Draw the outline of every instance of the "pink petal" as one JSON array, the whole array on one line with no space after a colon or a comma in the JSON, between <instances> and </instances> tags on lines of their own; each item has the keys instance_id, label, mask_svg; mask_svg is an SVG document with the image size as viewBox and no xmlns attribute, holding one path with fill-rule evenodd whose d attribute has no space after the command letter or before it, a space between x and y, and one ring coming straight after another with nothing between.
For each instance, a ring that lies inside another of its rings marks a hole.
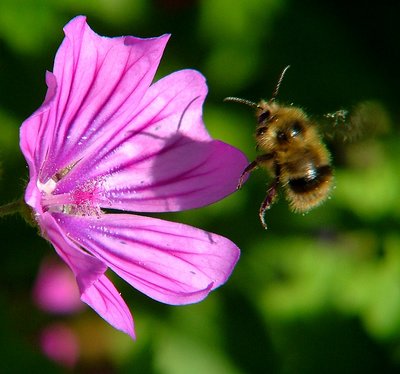
<instances>
[{"instance_id":1,"label":"pink petal","mask_svg":"<svg viewBox=\"0 0 400 374\"><path fill-rule=\"evenodd\" d=\"M48 99L43 107L25 122L21 131L21 146L24 152L32 154L32 149L27 146L27 142L37 145L34 151L38 156L35 161L36 166L42 167L39 177L40 181L45 182L61 169L95 152L108 142L110 129L114 132L121 131L125 123L119 119L135 110L152 81L164 48L169 36L165 35L159 38L143 39L128 37L107 38L99 36L90 29L82 15L69 22L64 29L66 36L57 53L54 66L54 79L47 78L47 82L49 86ZM53 81L57 81L57 89ZM32 139L27 137L33 135Z\"/></svg>"},{"instance_id":2,"label":"pink petal","mask_svg":"<svg viewBox=\"0 0 400 374\"><path fill-rule=\"evenodd\" d=\"M170 304L186 304L196 302L205 298L209 292L224 283L230 275L239 257L239 249L230 241L226 238L185 225L141 216L118 214L111 214L103 215L98 218L90 217L69 216L60 214L53 214L68 233L70 238L108 265L111 269L137 289L155 299Z\"/></svg>"},{"instance_id":3,"label":"pink petal","mask_svg":"<svg viewBox=\"0 0 400 374\"><path fill-rule=\"evenodd\" d=\"M126 304L119 293L109 279L103 274L91 287L85 290L81 297L81 300L88 304L93 309L106 321L115 328L126 333L134 339L135 339L134 325L132 316Z\"/></svg>"},{"instance_id":4,"label":"pink petal","mask_svg":"<svg viewBox=\"0 0 400 374\"><path fill-rule=\"evenodd\" d=\"M72 272L66 265L59 260L52 258L50 259L46 259L42 264L33 289L33 297L36 304L41 309L51 313L73 313L81 310L84 305L81 301L79 292L76 281Z\"/></svg>"},{"instance_id":5,"label":"pink petal","mask_svg":"<svg viewBox=\"0 0 400 374\"><path fill-rule=\"evenodd\" d=\"M81 294L81 299L96 311L99 315L116 328L128 334L133 338L135 337L132 317L128 308L118 292L112 284L103 273L106 269L106 265L103 262L83 251L70 239L71 235L67 230L68 236L59 228L60 219L56 220L46 212L44 215L42 227L46 227L46 234L60 256L68 265L75 275Z\"/></svg>"},{"instance_id":6,"label":"pink petal","mask_svg":"<svg viewBox=\"0 0 400 374\"><path fill-rule=\"evenodd\" d=\"M154 155L143 163L146 169L142 169L140 164L135 166L137 171L129 178L126 171L110 176L111 183L107 182L105 186L106 191L104 201L99 203L102 207L141 212L156 212L179 211L201 207L218 201L235 191L239 178L247 163L245 156L235 148L220 141L196 142L186 137L181 137L175 141L171 141L159 155Z\"/></svg>"},{"instance_id":7,"label":"pink petal","mask_svg":"<svg viewBox=\"0 0 400 374\"><path fill-rule=\"evenodd\" d=\"M57 84L55 76L52 73L46 72L46 81L48 88L45 100L39 109L32 114L27 120L25 120L20 129L20 147L28 163L31 179L37 179L38 170L37 167L42 163L46 156L46 152L49 146L48 142L50 141L49 137L45 135L48 130L44 124L48 122L49 112L53 103L57 89Z\"/></svg>"},{"instance_id":8,"label":"pink petal","mask_svg":"<svg viewBox=\"0 0 400 374\"><path fill-rule=\"evenodd\" d=\"M106 264L86 252L82 251L79 246L77 246L75 242L71 240L62 227L59 226L59 221L57 221L48 213L44 213L40 218L40 227L46 230L43 234L54 246L58 254L71 269L76 277L81 294L95 282L107 269Z\"/></svg>"},{"instance_id":9,"label":"pink petal","mask_svg":"<svg viewBox=\"0 0 400 374\"><path fill-rule=\"evenodd\" d=\"M49 116L52 103L54 99L57 87L56 79L53 74L47 72L46 77L48 88L45 100L41 107L23 123L20 129L20 147L27 161L29 167L30 177L28 185L25 194L25 200L27 204L34 208L38 214L42 214L41 199L41 194L37 187L38 176L42 163L45 158L49 145L50 138L45 134L48 130L45 125Z\"/></svg>"},{"instance_id":10,"label":"pink petal","mask_svg":"<svg viewBox=\"0 0 400 374\"><path fill-rule=\"evenodd\" d=\"M102 181L103 193L99 202L103 207L145 212L175 211L203 206L219 200L235 191L240 175L247 164L246 157L237 149L219 141L213 141L205 128L202 118L202 105L207 92L207 88L204 77L196 71L183 70L164 78L150 87L140 105L138 112L132 116L130 125L126 127L126 131L110 134L109 143L90 159L82 160L67 177L59 182L57 193L69 192L76 184L84 184L87 180Z\"/></svg>"},{"instance_id":11,"label":"pink petal","mask_svg":"<svg viewBox=\"0 0 400 374\"><path fill-rule=\"evenodd\" d=\"M58 323L47 326L41 333L40 342L41 348L44 354L52 360L70 369L74 367L78 360L79 354L79 344L77 336L70 327L64 324Z\"/></svg>"}]
</instances>

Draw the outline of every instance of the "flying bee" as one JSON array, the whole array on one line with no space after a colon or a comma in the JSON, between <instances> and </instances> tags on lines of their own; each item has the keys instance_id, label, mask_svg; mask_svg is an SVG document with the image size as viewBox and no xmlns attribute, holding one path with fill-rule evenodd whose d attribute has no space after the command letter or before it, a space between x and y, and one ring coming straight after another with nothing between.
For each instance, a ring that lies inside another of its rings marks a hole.
<instances>
[{"instance_id":1,"label":"flying bee","mask_svg":"<svg viewBox=\"0 0 400 374\"><path fill-rule=\"evenodd\" d=\"M257 103L234 97L228 97L223 100L245 104L256 109L257 126L255 134L256 145L261 154L245 168L239 180L237 188L241 188L248 174L259 167L263 167L274 177L268 187L266 195L259 209L259 216L263 227L267 228L265 220L265 213L277 199L279 188L282 188L293 212L306 212L324 202L328 196L333 184L333 174L331 164L331 157L318 132L317 123L313 122L302 109L297 107L280 105L275 100L281 83L285 73L289 67L288 65L281 74L271 100Z\"/></svg>"}]
</instances>

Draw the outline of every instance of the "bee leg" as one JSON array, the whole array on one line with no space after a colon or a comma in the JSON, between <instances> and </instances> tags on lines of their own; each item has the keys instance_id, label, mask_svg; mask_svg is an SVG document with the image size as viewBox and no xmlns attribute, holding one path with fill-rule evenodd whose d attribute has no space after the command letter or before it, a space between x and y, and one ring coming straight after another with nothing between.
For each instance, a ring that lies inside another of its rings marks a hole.
<instances>
[{"instance_id":1,"label":"bee leg","mask_svg":"<svg viewBox=\"0 0 400 374\"><path fill-rule=\"evenodd\" d=\"M268 210L274 202L277 196L278 186L279 182L279 178L277 177L276 177L269 187L265 198L260 207L259 211L259 215L261 223L265 230L266 228L267 230L267 225L265 221L265 214L266 210Z\"/></svg>"},{"instance_id":2,"label":"bee leg","mask_svg":"<svg viewBox=\"0 0 400 374\"><path fill-rule=\"evenodd\" d=\"M255 169L258 167L258 163L257 159L256 159L247 166L242 173L239 179L238 185L237 185L236 189L239 190L242 186L246 177L250 173Z\"/></svg>"},{"instance_id":3,"label":"bee leg","mask_svg":"<svg viewBox=\"0 0 400 374\"><path fill-rule=\"evenodd\" d=\"M259 164L263 162L271 160L274 156L271 154L265 154L259 156L245 168L241 175L237 186L237 190L241 188L247 175L253 171L254 169L258 168Z\"/></svg>"}]
</instances>

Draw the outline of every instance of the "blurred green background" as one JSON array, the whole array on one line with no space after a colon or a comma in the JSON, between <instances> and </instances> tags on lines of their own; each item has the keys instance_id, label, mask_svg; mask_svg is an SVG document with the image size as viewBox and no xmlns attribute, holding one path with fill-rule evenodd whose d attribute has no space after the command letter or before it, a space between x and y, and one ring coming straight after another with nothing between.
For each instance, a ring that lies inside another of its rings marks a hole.
<instances>
[{"instance_id":1,"label":"blurred green background","mask_svg":"<svg viewBox=\"0 0 400 374\"><path fill-rule=\"evenodd\" d=\"M38 342L41 329L54 322L61 322L72 329L79 343L79 357L73 371L87 373L146 373L169 374L192 373L222 374L261 373L400 373L400 167L399 108L400 56L398 22L400 3L388 2L377 4L359 1L221 0L119 0L101 1L1 0L0 5L0 203L8 202L22 195L28 172L18 146L18 127L41 103L45 95L44 72L52 69L54 55L63 37L62 28L76 14L87 14L89 25L101 36L133 35L143 37L173 33L157 75L162 76L182 68L196 68L208 78L209 92L204 109L205 122L213 136L237 146L253 160L256 154L253 141L254 115L251 109L222 101L225 96L238 96L255 101L270 97L283 66L291 65L279 92L279 101L299 105L311 114L320 115L343 108L349 109L366 100L375 101L363 136L356 141L341 144L331 143L337 185L327 203L304 216L290 213L283 197L267 213L268 231L263 230L258 219L258 207L264 197L268 178L264 172L255 172L241 191L214 205L188 212L160 215L166 219L177 220L227 236L242 248L242 256L229 282L200 304L173 308L150 300L121 281L114 279L134 314L138 339L134 343L122 333L115 331L88 308L76 314L60 316L43 313L32 302L32 287L42 260L55 253L52 248L18 217L8 217L1 222L0 362L3 372L64 372L63 367L47 359L41 352Z\"/></svg>"}]
</instances>

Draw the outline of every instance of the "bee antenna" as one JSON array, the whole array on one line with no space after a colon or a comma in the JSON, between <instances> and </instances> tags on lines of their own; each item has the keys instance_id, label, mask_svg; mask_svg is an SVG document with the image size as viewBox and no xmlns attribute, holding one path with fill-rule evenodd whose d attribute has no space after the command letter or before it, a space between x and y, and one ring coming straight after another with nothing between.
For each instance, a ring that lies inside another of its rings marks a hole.
<instances>
[{"instance_id":1,"label":"bee antenna","mask_svg":"<svg viewBox=\"0 0 400 374\"><path fill-rule=\"evenodd\" d=\"M275 100L278 94L279 90L281 84L285 74L288 69L289 69L290 65L287 65L283 70L279 78L278 82L274 91L271 99L270 100L271 102Z\"/></svg>"},{"instance_id":2,"label":"bee antenna","mask_svg":"<svg viewBox=\"0 0 400 374\"><path fill-rule=\"evenodd\" d=\"M259 105L256 103L249 100L236 97L227 97L222 100L225 102L235 102L247 105L254 108L259 108Z\"/></svg>"}]
</instances>

